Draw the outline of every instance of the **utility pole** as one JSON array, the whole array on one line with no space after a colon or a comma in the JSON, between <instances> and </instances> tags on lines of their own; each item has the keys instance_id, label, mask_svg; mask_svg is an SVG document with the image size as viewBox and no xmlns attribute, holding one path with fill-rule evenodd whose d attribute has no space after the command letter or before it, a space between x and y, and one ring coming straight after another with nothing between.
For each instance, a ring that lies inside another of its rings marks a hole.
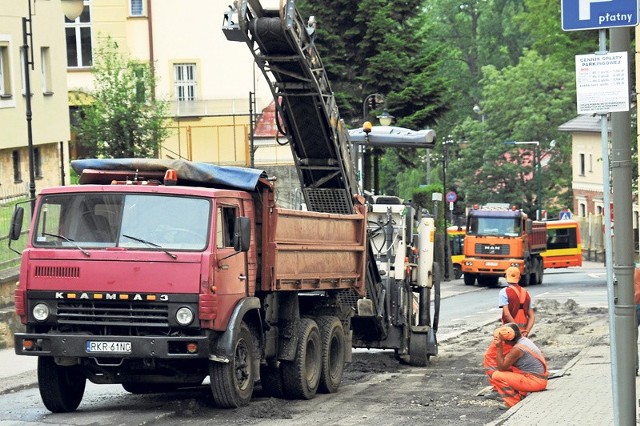
<instances>
[{"instance_id":1,"label":"utility pole","mask_svg":"<svg viewBox=\"0 0 640 426\"><path fill-rule=\"evenodd\" d=\"M630 141L630 111L611 113L612 142L610 158L615 225L615 238L612 238L615 246L613 267L614 271L614 332L612 345L618 348L614 351L616 356L611 363L617 374L617 382L612 384L617 387L618 405L618 419L620 425L636 424L636 392L635 361L637 345L628 343L636 341L635 334L636 330L633 273L634 269L634 247L632 221L632 171ZM630 27L610 28L610 52L630 52ZM605 214L611 214L606 210L611 207L605 205Z\"/></svg>"}]
</instances>

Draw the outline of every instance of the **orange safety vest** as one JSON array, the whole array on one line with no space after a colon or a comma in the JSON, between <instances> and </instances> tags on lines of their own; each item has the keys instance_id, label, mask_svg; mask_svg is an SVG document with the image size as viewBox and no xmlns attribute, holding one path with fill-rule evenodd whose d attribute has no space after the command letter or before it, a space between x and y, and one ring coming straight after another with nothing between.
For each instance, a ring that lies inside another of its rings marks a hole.
<instances>
[{"instance_id":1,"label":"orange safety vest","mask_svg":"<svg viewBox=\"0 0 640 426\"><path fill-rule=\"evenodd\" d=\"M527 291L524 289L513 285L509 286L515 293L518 297L519 303L518 309L514 318L515 323L516 323L522 332L526 330L526 326L528 321L527 313L525 310L525 303L527 295Z\"/></svg>"}]
</instances>

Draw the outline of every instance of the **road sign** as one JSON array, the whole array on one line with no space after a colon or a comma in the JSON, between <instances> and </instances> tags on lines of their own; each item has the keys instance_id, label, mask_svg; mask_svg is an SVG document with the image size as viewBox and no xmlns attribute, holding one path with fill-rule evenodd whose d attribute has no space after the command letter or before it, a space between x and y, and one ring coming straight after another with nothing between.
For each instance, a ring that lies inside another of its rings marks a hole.
<instances>
[{"instance_id":1,"label":"road sign","mask_svg":"<svg viewBox=\"0 0 640 426\"><path fill-rule=\"evenodd\" d=\"M453 191L450 191L446 193L446 200L450 203L454 203L457 199L457 193Z\"/></svg>"},{"instance_id":2,"label":"road sign","mask_svg":"<svg viewBox=\"0 0 640 426\"><path fill-rule=\"evenodd\" d=\"M630 27L638 25L638 0L562 0L562 29L566 31L600 29L615 27Z\"/></svg>"},{"instance_id":3,"label":"road sign","mask_svg":"<svg viewBox=\"0 0 640 426\"><path fill-rule=\"evenodd\" d=\"M559 219L562 220L570 220L571 218L571 212L568 210L564 210L560 211Z\"/></svg>"},{"instance_id":4,"label":"road sign","mask_svg":"<svg viewBox=\"0 0 640 426\"><path fill-rule=\"evenodd\" d=\"M628 59L627 52L614 52L606 54L575 55L577 110L578 114L620 112L629 110L628 69Z\"/></svg>"}]
</instances>

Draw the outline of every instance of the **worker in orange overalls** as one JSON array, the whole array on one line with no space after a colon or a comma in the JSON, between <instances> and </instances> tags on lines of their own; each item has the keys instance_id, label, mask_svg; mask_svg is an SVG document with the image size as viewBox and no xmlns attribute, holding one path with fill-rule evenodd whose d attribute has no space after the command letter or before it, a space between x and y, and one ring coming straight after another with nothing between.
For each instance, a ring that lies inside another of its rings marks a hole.
<instances>
[{"instance_id":1,"label":"worker in orange overalls","mask_svg":"<svg viewBox=\"0 0 640 426\"><path fill-rule=\"evenodd\" d=\"M502 315L501 320L503 325L510 322L517 323L523 336L527 338L535 322L535 314L533 308L533 302L531 297L527 290L521 287L519 283L521 276L520 270L516 267L509 267L505 272L505 277L509 287L501 288L498 299L498 305L502 311ZM496 345L490 344L485 353L483 364L485 372L489 377L496 369ZM504 342L503 347L504 353L508 352L511 346Z\"/></svg>"},{"instance_id":2,"label":"worker in orange overalls","mask_svg":"<svg viewBox=\"0 0 640 426\"><path fill-rule=\"evenodd\" d=\"M490 383L502 398L504 402L503 408L511 407L520 401L530 392L543 391L547 386L548 370L546 361L540 349L530 340L522 335L519 326L514 323L508 323L495 330L492 344L496 347L496 370L490 376ZM505 354L504 345L510 345L511 349Z\"/></svg>"}]
</instances>

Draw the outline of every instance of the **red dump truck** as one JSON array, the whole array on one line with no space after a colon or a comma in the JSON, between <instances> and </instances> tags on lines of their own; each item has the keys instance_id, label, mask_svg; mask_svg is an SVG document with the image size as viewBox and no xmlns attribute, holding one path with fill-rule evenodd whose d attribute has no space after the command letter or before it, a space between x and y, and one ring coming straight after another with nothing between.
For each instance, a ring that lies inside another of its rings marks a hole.
<instances>
[{"instance_id":1,"label":"red dump truck","mask_svg":"<svg viewBox=\"0 0 640 426\"><path fill-rule=\"evenodd\" d=\"M152 392L199 384L210 374L214 401L220 407L236 407L249 401L258 374L272 395L309 399L318 390L334 393L340 383L344 362L350 359L349 307L340 298L357 297L364 291L366 221L364 213L345 215L287 210L276 207L271 183L250 170L225 182L214 182L230 189L207 188L213 181L199 180L203 168L217 174L237 170L199 164L195 174L189 162L156 160L147 165L132 163L128 171L91 170L74 163L86 185L42 189L39 195L28 245L22 256L20 284L16 292L16 309L28 331L15 336L17 354L39 356L38 375L43 404L53 412L73 411L80 404L87 379L96 383L120 383L130 393ZM12 227L12 239L20 236L20 219ZM166 181L162 169L171 169Z\"/></svg>"},{"instance_id":2,"label":"red dump truck","mask_svg":"<svg viewBox=\"0 0 640 426\"><path fill-rule=\"evenodd\" d=\"M472 208L468 213L466 233L464 240L464 257L462 261L462 271L464 275L464 281L466 285L474 285L477 279L479 285L496 286L500 277L505 275L506 269L512 266L518 267L521 272L520 285L525 286L532 284L541 284L543 279L544 265L541 254L547 249L547 232L545 222L530 220L525 213L506 204L498 204Z\"/></svg>"}]
</instances>

